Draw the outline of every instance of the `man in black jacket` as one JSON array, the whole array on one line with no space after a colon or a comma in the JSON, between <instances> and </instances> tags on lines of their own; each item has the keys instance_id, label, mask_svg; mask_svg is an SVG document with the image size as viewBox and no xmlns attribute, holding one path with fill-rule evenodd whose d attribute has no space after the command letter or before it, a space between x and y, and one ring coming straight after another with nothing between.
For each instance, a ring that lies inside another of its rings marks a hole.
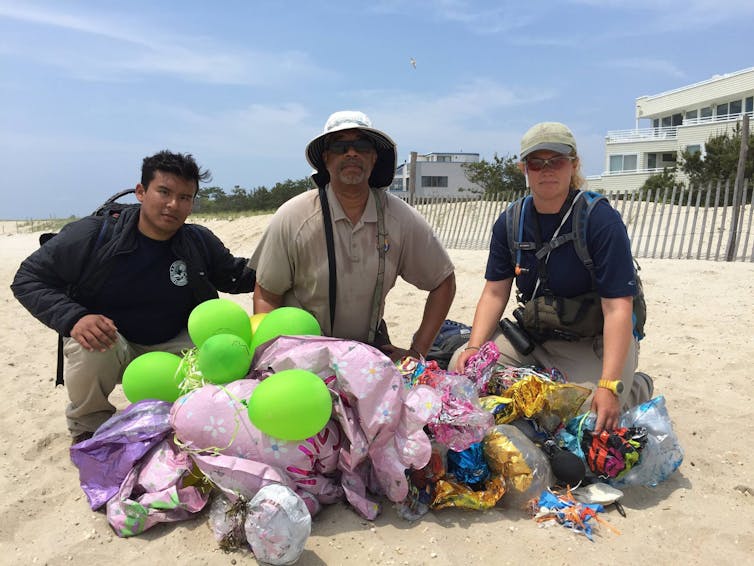
<instances>
[{"instance_id":1,"label":"man in black jacket","mask_svg":"<svg viewBox=\"0 0 754 566\"><path fill-rule=\"evenodd\" d=\"M193 205L200 181L209 180L209 171L201 171L191 155L162 151L143 160L141 181L135 191L140 204L125 208L118 216L91 216L69 224L22 263L11 286L15 296L37 319L64 336L66 386L70 401L66 411L68 426L75 443L87 438L116 411L107 398L122 377L124 369L134 357L150 351L162 351L180 354L181 350L193 346L185 328L189 313L199 302L218 297L218 291L233 293L252 292L256 274L246 266L247 259L234 257L211 231L201 226L184 223Z\"/></svg>"}]
</instances>

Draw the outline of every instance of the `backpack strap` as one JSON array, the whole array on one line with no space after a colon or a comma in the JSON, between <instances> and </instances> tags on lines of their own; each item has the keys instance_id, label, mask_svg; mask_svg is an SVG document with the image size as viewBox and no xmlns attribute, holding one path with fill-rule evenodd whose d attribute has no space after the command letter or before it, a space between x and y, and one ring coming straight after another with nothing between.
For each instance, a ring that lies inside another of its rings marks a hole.
<instances>
[{"instance_id":1,"label":"backpack strap","mask_svg":"<svg viewBox=\"0 0 754 566\"><path fill-rule=\"evenodd\" d=\"M326 188L320 187L318 190L324 222L325 235L328 257L329 279L329 304L331 331L332 332L334 325L336 303L337 281L336 260L335 256L333 228Z\"/></svg>"},{"instance_id":2,"label":"backpack strap","mask_svg":"<svg viewBox=\"0 0 754 566\"><path fill-rule=\"evenodd\" d=\"M515 268L515 274L519 275L521 271L520 262L522 250L527 251L536 250L536 242L523 242L524 215L527 207L530 209L532 205L532 197L529 195L520 198L510 204L506 211L506 231L509 250L511 254L511 260Z\"/></svg>"},{"instance_id":3,"label":"backpack strap","mask_svg":"<svg viewBox=\"0 0 754 566\"><path fill-rule=\"evenodd\" d=\"M603 200L607 200L605 196L591 191L580 191L580 197L577 201L573 211L573 217L572 232L575 236L574 240L574 248L579 258L590 273L594 287L595 282L594 265L593 261L587 247L587 228L589 216L596 205Z\"/></svg>"},{"instance_id":4,"label":"backpack strap","mask_svg":"<svg viewBox=\"0 0 754 566\"><path fill-rule=\"evenodd\" d=\"M378 333L381 322L379 315L380 307L382 300L382 292L384 284L385 262L386 253L389 248L385 226L383 204L378 189L372 188L373 197L375 201L377 215L378 239L378 267L377 278L373 296L368 339L368 344L373 344Z\"/></svg>"},{"instance_id":5,"label":"backpack strap","mask_svg":"<svg viewBox=\"0 0 754 566\"><path fill-rule=\"evenodd\" d=\"M116 203L117 200L124 196L131 194L135 194L136 190L135 188L129 188L121 191L111 196L96 210L92 214L93 216L108 215L112 215L117 216L121 209L128 206L138 206L134 205Z\"/></svg>"}]
</instances>

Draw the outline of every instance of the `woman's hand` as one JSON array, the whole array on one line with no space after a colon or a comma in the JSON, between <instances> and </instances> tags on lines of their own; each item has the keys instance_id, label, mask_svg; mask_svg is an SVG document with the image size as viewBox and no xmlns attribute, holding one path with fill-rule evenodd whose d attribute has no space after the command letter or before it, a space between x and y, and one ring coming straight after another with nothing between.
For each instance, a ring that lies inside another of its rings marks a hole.
<instances>
[{"instance_id":1,"label":"woman's hand","mask_svg":"<svg viewBox=\"0 0 754 566\"><path fill-rule=\"evenodd\" d=\"M480 349L471 347L462 351L457 360L455 368L450 368L457 373L462 374L465 372L466 363L470 357L476 354Z\"/></svg>"},{"instance_id":2,"label":"woman's hand","mask_svg":"<svg viewBox=\"0 0 754 566\"><path fill-rule=\"evenodd\" d=\"M591 406L591 410L597 415L594 431L599 434L603 429L610 432L618 426L620 414L620 410L619 399L613 392L606 388L598 387L595 391Z\"/></svg>"}]
</instances>

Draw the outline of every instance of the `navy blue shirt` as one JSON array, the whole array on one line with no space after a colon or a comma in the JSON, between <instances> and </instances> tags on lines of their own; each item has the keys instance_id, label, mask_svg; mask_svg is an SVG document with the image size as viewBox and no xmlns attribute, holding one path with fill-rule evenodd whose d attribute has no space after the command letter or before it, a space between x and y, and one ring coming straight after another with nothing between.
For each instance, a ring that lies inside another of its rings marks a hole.
<instances>
[{"instance_id":1,"label":"navy blue shirt","mask_svg":"<svg viewBox=\"0 0 754 566\"><path fill-rule=\"evenodd\" d=\"M175 256L171 249L171 241L156 241L137 232L138 248L132 253L114 256L114 265L93 303L87 306L92 312L105 315L113 320L119 331L126 339L137 344L152 345L167 341L176 336L186 325L188 317L196 302L188 285L188 275L185 261Z\"/></svg>"},{"instance_id":2,"label":"navy blue shirt","mask_svg":"<svg viewBox=\"0 0 754 566\"><path fill-rule=\"evenodd\" d=\"M605 200L597 203L588 220L587 229L587 247L594 263L597 292L602 298L615 298L635 295L636 291L633 262L628 235L620 214ZM554 296L572 297L588 292L592 287L590 274L577 255L572 241L551 251L546 267L549 286ZM485 276L488 281L500 281L515 276L514 266L507 241L506 216L504 211L494 224ZM560 216L556 214L538 214L530 199L523 210L524 230L522 241L535 243L537 226L534 215L538 215L541 232L541 240L543 244L549 241L560 223ZM537 262L533 251L521 251L521 267L529 270L516 277L516 286L528 301L537 281ZM571 233L572 218L570 214L559 234ZM536 295L542 295L541 282Z\"/></svg>"}]
</instances>

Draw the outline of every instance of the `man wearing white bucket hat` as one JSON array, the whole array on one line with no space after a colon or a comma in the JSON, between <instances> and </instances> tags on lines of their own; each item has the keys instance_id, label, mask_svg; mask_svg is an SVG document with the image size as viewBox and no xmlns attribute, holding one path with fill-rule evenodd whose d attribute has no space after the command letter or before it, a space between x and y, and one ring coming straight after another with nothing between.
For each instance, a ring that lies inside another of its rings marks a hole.
<instances>
[{"instance_id":1,"label":"man wearing white bucket hat","mask_svg":"<svg viewBox=\"0 0 754 566\"><path fill-rule=\"evenodd\" d=\"M313 169L312 178L319 190L308 191L288 201L277 211L250 261L257 270L254 309L256 313L266 312L283 305L304 308L316 317L325 335L373 344L395 360L407 355L426 355L449 309L455 294L454 268L448 255L426 221L415 209L382 189L392 183L396 161L396 145L387 134L374 128L366 115L356 111L340 111L329 116L322 133L308 144L305 155ZM422 318L410 346L405 349L391 345L383 318L386 296L399 276L428 294Z\"/></svg>"}]
</instances>

